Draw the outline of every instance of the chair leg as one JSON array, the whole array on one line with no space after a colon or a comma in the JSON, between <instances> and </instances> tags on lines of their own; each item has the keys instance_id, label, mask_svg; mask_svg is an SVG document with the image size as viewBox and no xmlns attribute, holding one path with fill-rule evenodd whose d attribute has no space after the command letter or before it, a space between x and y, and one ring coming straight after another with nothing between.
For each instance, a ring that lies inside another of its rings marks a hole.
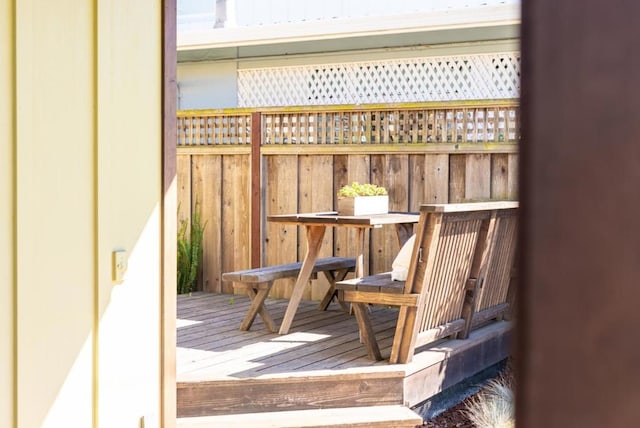
<instances>
[{"instance_id":1,"label":"chair leg","mask_svg":"<svg viewBox=\"0 0 640 428\"><path fill-rule=\"evenodd\" d=\"M354 309L359 329L361 340L364 344L366 346L369 358L377 361L382 360L382 358L370 320L366 304L360 303L353 303L352 306Z\"/></svg>"},{"instance_id":2,"label":"chair leg","mask_svg":"<svg viewBox=\"0 0 640 428\"><path fill-rule=\"evenodd\" d=\"M476 290L466 290L461 315L465 322L463 329L455 334L450 339L467 339L469 335L471 330L474 312L474 308L476 299Z\"/></svg>"},{"instance_id":3,"label":"chair leg","mask_svg":"<svg viewBox=\"0 0 640 428\"><path fill-rule=\"evenodd\" d=\"M415 350L414 347L415 330L411 327L407 328L407 326L413 326L417 315L417 308L413 307L403 307L400 308L389 362L392 364L403 364L411 361Z\"/></svg>"},{"instance_id":4,"label":"chair leg","mask_svg":"<svg viewBox=\"0 0 640 428\"><path fill-rule=\"evenodd\" d=\"M504 315L502 319L509 321L515 319L516 309L516 296L518 285L517 280L518 282L517 274L512 273L507 294L507 303L509 303L509 308Z\"/></svg>"}]
</instances>

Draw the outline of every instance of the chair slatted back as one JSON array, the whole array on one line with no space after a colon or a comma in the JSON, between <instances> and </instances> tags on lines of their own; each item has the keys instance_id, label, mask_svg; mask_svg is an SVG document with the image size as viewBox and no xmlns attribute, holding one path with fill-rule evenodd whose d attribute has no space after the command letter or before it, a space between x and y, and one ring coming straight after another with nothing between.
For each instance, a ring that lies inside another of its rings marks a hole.
<instances>
[{"instance_id":1,"label":"chair slatted back","mask_svg":"<svg viewBox=\"0 0 640 428\"><path fill-rule=\"evenodd\" d=\"M493 239L493 247L491 256L487 268L483 285L479 293L476 308L476 313L489 309L498 305L506 303L509 289L516 251L517 231L517 211L514 209L499 212L496 221L495 239Z\"/></svg>"},{"instance_id":2,"label":"chair slatted back","mask_svg":"<svg viewBox=\"0 0 640 428\"><path fill-rule=\"evenodd\" d=\"M516 208L518 202L489 202L439 205L422 205L421 215L404 292L419 295L417 307L401 306L390 362L405 362L410 360L416 347L444 337L460 334L466 335L471 327L473 314L506 301L515 248Z\"/></svg>"},{"instance_id":3,"label":"chair slatted back","mask_svg":"<svg viewBox=\"0 0 640 428\"><path fill-rule=\"evenodd\" d=\"M431 274L428 278L428 282L422 287L422 304L428 309L423 312L419 328L420 332L434 328L446 323L460 318L464 299L464 291L471 268L482 220L480 215L434 214L442 216L442 222L437 240L436 251L433 255L435 260Z\"/></svg>"}]
</instances>

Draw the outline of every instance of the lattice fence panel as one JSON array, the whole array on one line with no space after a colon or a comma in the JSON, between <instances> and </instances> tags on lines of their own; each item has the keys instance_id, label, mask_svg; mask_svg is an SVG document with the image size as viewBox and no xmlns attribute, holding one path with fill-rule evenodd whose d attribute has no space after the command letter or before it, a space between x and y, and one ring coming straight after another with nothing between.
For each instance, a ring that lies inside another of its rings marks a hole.
<instances>
[{"instance_id":1,"label":"lattice fence panel","mask_svg":"<svg viewBox=\"0 0 640 428\"><path fill-rule=\"evenodd\" d=\"M178 116L177 120L178 146L201 145L243 145L250 144L251 128L251 114L245 114L236 115L214 114L206 115L183 116Z\"/></svg>"},{"instance_id":2,"label":"lattice fence panel","mask_svg":"<svg viewBox=\"0 0 640 428\"><path fill-rule=\"evenodd\" d=\"M519 138L519 106L458 107L423 109L358 110L346 111L267 112L263 114L263 144L361 144L464 143L517 142Z\"/></svg>"},{"instance_id":3,"label":"lattice fence panel","mask_svg":"<svg viewBox=\"0 0 640 428\"><path fill-rule=\"evenodd\" d=\"M368 62L246 69L238 71L238 92L239 106L246 107L363 104L518 98L520 85L520 53L503 53L460 56L432 57Z\"/></svg>"}]
</instances>

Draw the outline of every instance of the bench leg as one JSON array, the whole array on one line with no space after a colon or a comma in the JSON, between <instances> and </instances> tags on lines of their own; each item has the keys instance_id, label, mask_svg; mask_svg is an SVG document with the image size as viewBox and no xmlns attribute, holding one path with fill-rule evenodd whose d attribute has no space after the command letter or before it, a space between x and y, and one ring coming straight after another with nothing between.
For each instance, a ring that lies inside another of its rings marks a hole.
<instances>
[{"instance_id":1,"label":"bench leg","mask_svg":"<svg viewBox=\"0 0 640 428\"><path fill-rule=\"evenodd\" d=\"M249 330L254 321L257 314L261 316L265 325L269 331L274 332L277 330L274 322L264 305L264 302L271 288L272 282L269 282L266 288L258 288L257 294L252 286L247 287L247 293L251 300L251 305L247 313L240 326L240 330L245 331Z\"/></svg>"},{"instance_id":2,"label":"bench leg","mask_svg":"<svg viewBox=\"0 0 640 428\"><path fill-rule=\"evenodd\" d=\"M330 286L322 300L319 305L319 310L326 311L333 298L336 297L344 312L349 313L349 308L343 301L338 298L338 294L335 285L336 282L341 281L345 278L349 271L349 269L341 269L336 271L324 271L324 274L329 282Z\"/></svg>"},{"instance_id":3,"label":"bench leg","mask_svg":"<svg viewBox=\"0 0 640 428\"><path fill-rule=\"evenodd\" d=\"M378 361L382 360L382 358L370 320L366 304L360 303L353 303L352 306L354 309L360 333L361 339L367 349L368 355L370 359Z\"/></svg>"}]
</instances>

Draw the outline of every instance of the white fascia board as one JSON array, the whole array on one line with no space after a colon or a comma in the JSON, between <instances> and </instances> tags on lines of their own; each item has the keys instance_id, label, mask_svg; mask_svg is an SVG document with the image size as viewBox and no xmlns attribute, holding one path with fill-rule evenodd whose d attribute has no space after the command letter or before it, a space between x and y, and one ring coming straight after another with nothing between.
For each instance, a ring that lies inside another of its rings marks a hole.
<instances>
[{"instance_id":1,"label":"white fascia board","mask_svg":"<svg viewBox=\"0 0 640 428\"><path fill-rule=\"evenodd\" d=\"M289 55L283 58L264 57L228 60L238 65L237 70L268 68L285 66L289 67L315 65L340 64L374 61L399 60L406 58L468 55L487 54L500 54L520 51L519 39L508 39L510 40L487 41L445 44L406 48L383 49L373 50L372 49L314 54L307 54ZM179 67L184 63L178 63Z\"/></svg>"},{"instance_id":2,"label":"white fascia board","mask_svg":"<svg viewBox=\"0 0 640 428\"><path fill-rule=\"evenodd\" d=\"M372 17L284 24L250 27L240 27L213 29L199 32L182 33L177 36L177 50L208 49L280 43L390 34L408 33L419 31L443 30L461 28L467 28L520 24L520 4L505 4L501 5L409 14L384 17Z\"/></svg>"}]
</instances>

